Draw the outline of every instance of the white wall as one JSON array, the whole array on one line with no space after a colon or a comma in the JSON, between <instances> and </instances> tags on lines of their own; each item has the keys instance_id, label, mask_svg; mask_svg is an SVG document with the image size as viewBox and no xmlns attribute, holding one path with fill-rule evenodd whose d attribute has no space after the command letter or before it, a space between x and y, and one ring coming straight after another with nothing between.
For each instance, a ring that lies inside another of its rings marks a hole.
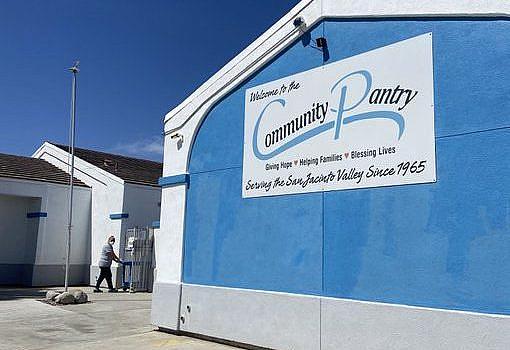
<instances>
[{"instance_id":1,"label":"white wall","mask_svg":"<svg viewBox=\"0 0 510 350\"><path fill-rule=\"evenodd\" d=\"M105 171L79 158L75 157L75 177L83 182L92 188L92 198L91 211L92 215L91 224L91 234L90 257L91 264L90 275L90 283L95 285L95 279L98 272L98 262L102 247L105 243L109 235L115 235L117 242L120 242L120 234L122 227L122 220L110 220L110 214L123 212L124 190L124 181L116 176ZM65 151L49 143L45 142L34 154L33 157L43 159L56 166L66 172L68 172L68 153ZM118 252L119 245L117 243L114 248ZM116 274L115 267L112 273Z\"/></svg>"},{"instance_id":2,"label":"white wall","mask_svg":"<svg viewBox=\"0 0 510 350\"><path fill-rule=\"evenodd\" d=\"M121 238L121 232L125 232L128 228L150 226L153 221L159 220L160 214L161 187L145 186L126 183L120 178L101 169L81 159L75 157L75 177L92 188L92 202L91 207L92 217L91 221L90 268L90 284L94 284L99 270L97 265L102 248L109 236L114 234L117 243L113 246L116 252L120 257L119 249ZM45 160L68 173L68 152L46 142L34 153L33 157ZM110 219L110 214L118 214L120 213L128 213L129 217L125 219L114 220ZM120 279L117 275L117 264L112 265L113 278L119 283Z\"/></svg>"},{"instance_id":3,"label":"white wall","mask_svg":"<svg viewBox=\"0 0 510 350\"><path fill-rule=\"evenodd\" d=\"M151 226L152 222L160 220L160 213L161 191L161 187L143 186L134 184L126 183L124 187L124 206L122 211L129 214L128 218L122 220L123 231L136 226L141 227Z\"/></svg>"},{"instance_id":4,"label":"white wall","mask_svg":"<svg viewBox=\"0 0 510 350\"><path fill-rule=\"evenodd\" d=\"M34 271L33 281L38 281L34 284L55 284L47 281L59 281L65 258L66 240L67 234L68 190L67 186L58 184L15 179L0 178L0 196L17 196L12 202L18 204L22 202L22 198L40 198L40 208L36 208L32 203L29 209L35 211L46 212L48 217L36 219L27 219L29 223L36 222L30 220L39 220L39 225L37 235L37 247L33 261L37 267ZM79 282L84 282L84 277L79 275L87 272L83 269L90 264L90 210L91 192L90 188L76 186L74 194L73 219L73 227L71 243L71 253L70 264L74 265L73 280ZM54 275L58 272L59 276Z\"/></svg>"},{"instance_id":5,"label":"white wall","mask_svg":"<svg viewBox=\"0 0 510 350\"><path fill-rule=\"evenodd\" d=\"M68 231L68 187L63 185L51 184L47 184L47 195L42 201L41 211L48 213L48 217L40 220L43 224L39 227L38 246L36 257L36 264L60 264L65 262L66 238ZM71 247L71 256L70 260L71 264L90 264L90 236L91 190L88 188L74 186L72 234Z\"/></svg>"},{"instance_id":6,"label":"white wall","mask_svg":"<svg viewBox=\"0 0 510 350\"><path fill-rule=\"evenodd\" d=\"M160 229L155 232L155 258L157 263L156 268L156 281L160 283L180 283L182 270L182 259L185 206L186 190L186 184L167 187L162 190L162 213L160 221Z\"/></svg>"},{"instance_id":7,"label":"white wall","mask_svg":"<svg viewBox=\"0 0 510 350\"><path fill-rule=\"evenodd\" d=\"M183 284L179 316L181 331L250 344L272 349L291 350L348 350L355 349L378 350L382 349L445 350L493 350L508 349L510 342L510 317L505 315L486 314L383 303L275 292L188 284ZM171 289L177 286L169 284L156 284L155 291L160 298L153 298L153 320L160 326L175 330L175 325L170 323L177 313L171 300L179 295Z\"/></svg>"}]
</instances>

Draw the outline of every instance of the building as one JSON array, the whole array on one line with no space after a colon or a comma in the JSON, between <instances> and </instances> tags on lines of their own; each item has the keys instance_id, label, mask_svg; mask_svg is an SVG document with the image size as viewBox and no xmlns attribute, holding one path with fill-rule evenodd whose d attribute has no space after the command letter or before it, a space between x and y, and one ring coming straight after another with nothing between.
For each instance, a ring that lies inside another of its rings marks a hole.
<instances>
[{"instance_id":1,"label":"building","mask_svg":"<svg viewBox=\"0 0 510 350\"><path fill-rule=\"evenodd\" d=\"M4 154L0 154L0 285L15 285L34 286L63 285L68 223L68 191L69 175L46 161L39 159ZM88 275L90 260L90 234L91 188L79 180L74 178L74 209L73 217L74 227L71 244L70 284L81 284L88 283Z\"/></svg>"},{"instance_id":2,"label":"building","mask_svg":"<svg viewBox=\"0 0 510 350\"><path fill-rule=\"evenodd\" d=\"M69 156L66 146L46 142L30 157L0 154L0 237L4 245L0 255L0 285L50 286L63 284L65 271L65 260L68 224L68 210ZM121 240L128 229L136 227L155 227L159 226L160 196L161 191L157 181L163 172L161 163L90 150L75 148L75 185L70 264L70 284L94 284L99 273L97 264L102 247L110 234L116 236L118 244L114 247L118 254ZM112 268L115 282L120 286L121 277L115 264Z\"/></svg>"},{"instance_id":3,"label":"building","mask_svg":"<svg viewBox=\"0 0 510 350\"><path fill-rule=\"evenodd\" d=\"M500 1L415 2L307 0L300 3L165 117L165 144L160 229L156 238L157 277L153 297L152 323L162 328L275 349L504 349L510 342L510 172L509 151L510 71L510 4Z\"/></svg>"},{"instance_id":4,"label":"building","mask_svg":"<svg viewBox=\"0 0 510 350\"><path fill-rule=\"evenodd\" d=\"M102 247L110 235L115 235L117 243L114 248L118 254L121 240L121 233L125 233L127 229L135 227L149 227L158 224L160 212L160 203L161 189L158 184L158 180L162 173L162 164L157 162L79 148L75 148L75 177L91 188L90 274L87 283L94 284L99 273L98 262ZM67 172L69 159L68 147L45 141L33 155L34 158L42 159ZM118 286L120 281L119 267L114 264L111 269Z\"/></svg>"}]
</instances>

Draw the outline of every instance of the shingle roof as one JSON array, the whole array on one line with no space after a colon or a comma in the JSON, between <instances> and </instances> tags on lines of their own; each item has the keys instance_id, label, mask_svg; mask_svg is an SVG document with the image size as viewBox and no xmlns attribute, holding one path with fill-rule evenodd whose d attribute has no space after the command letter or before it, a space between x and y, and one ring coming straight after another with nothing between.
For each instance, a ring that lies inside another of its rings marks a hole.
<instances>
[{"instance_id":1,"label":"shingle roof","mask_svg":"<svg viewBox=\"0 0 510 350\"><path fill-rule=\"evenodd\" d=\"M69 184L69 175L64 171L42 159L21 156L5 154L0 153L0 177L22 179L62 184ZM78 186L89 187L75 177L74 177L74 185Z\"/></svg>"},{"instance_id":2,"label":"shingle roof","mask_svg":"<svg viewBox=\"0 0 510 350\"><path fill-rule=\"evenodd\" d=\"M129 183L154 186L158 186L158 179L162 176L163 164L158 162L129 157L113 154L75 147L75 156L120 178ZM52 143L55 146L67 152L69 146Z\"/></svg>"}]
</instances>

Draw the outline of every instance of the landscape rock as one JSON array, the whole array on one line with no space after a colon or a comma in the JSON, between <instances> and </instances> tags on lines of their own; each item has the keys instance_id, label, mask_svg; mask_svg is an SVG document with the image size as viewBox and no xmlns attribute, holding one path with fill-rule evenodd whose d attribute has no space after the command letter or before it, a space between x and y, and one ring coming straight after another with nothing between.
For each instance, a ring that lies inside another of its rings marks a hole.
<instances>
[{"instance_id":1,"label":"landscape rock","mask_svg":"<svg viewBox=\"0 0 510 350\"><path fill-rule=\"evenodd\" d=\"M48 301L54 301L56 297L61 293L56 291L50 290L48 291L47 291L45 299Z\"/></svg>"},{"instance_id":2,"label":"landscape rock","mask_svg":"<svg viewBox=\"0 0 510 350\"><path fill-rule=\"evenodd\" d=\"M66 292L62 293L55 298L55 302L59 304L68 305L66 304L71 304L75 303L75 298L73 294L69 292Z\"/></svg>"},{"instance_id":3,"label":"landscape rock","mask_svg":"<svg viewBox=\"0 0 510 350\"><path fill-rule=\"evenodd\" d=\"M81 290L76 290L78 291L74 291L73 295L75 300L75 303L80 304L88 302L88 296L85 292Z\"/></svg>"}]
</instances>

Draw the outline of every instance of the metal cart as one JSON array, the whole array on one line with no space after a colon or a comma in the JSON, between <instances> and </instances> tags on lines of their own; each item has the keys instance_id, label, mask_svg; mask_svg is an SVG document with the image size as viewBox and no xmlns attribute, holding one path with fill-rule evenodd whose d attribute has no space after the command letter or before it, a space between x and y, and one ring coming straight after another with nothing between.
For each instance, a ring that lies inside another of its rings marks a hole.
<instances>
[{"instance_id":1,"label":"metal cart","mask_svg":"<svg viewBox=\"0 0 510 350\"><path fill-rule=\"evenodd\" d=\"M121 251L122 253L122 266L123 270L122 277L122 289L125 291L129 290L132 293L140 291L149 291L151 288L153 266L153 237L152 230L145 228L134 228L127 230Z\"/></svg>"}]
</instances>

